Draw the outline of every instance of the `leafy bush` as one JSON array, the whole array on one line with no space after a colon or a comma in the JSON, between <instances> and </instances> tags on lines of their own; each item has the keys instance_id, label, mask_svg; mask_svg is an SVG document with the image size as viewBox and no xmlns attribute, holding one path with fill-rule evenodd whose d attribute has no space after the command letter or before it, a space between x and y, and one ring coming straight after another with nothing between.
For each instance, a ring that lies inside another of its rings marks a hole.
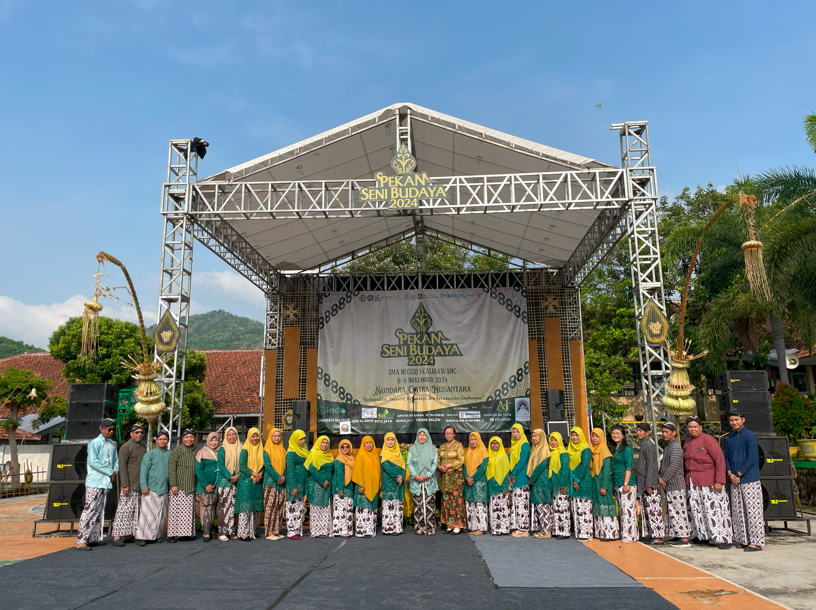
<instances>
[{"instance_id":1,"label":"leafy bush","mask_svg":"<svg viewBox=\"0 0 816 610\"><path fill-rule=\"evenodd\" d=\"M772 402L774 426L774 430L778 435L787 436L794 440L809 437L812 428L816 425L816 405L798 392L793 386L780 382L776 387Z\"/></svg>"}]
</instances>

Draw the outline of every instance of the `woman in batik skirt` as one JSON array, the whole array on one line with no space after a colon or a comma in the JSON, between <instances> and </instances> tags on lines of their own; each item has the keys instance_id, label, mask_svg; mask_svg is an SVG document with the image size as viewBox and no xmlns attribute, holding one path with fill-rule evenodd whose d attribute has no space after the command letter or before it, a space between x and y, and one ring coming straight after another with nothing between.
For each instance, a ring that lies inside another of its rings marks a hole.
<instances>
[{"instance_id":1,"label":"woman in batik skirt","mask_svg":"<svg viewBox=\"0 0 816 610\"><path fill-rule=\"evenodd\" d=\"M380 455L382 498L382 533L386 535L398 535L403 533L403 519L404 485L406 474L406 464L394 433L389 432L384 436L383 445Z\"/></svg>"},{"instance_id":2,"label":"woman in batik skirt","mask_svg":"<svg viewBox=\"0 0 816 610\"><path fill-rule=\"evenodd\" d=\"M626 440L625 429L622 425L616 424L611 429L611 437L615 447L612 458L611 473L612 482L620 512L620 538L623 543L633 543L639 539L639 533L637 519L637 478L633 468L633 450Z\"/></svg>"},{"instance_id":3,"label":"woman in batik skirt","mask_svg":"<svg viewBox=\"0 0 816 610\"><path fill-rule=\"evenodd\" d=\"M194 511L196 483L195 467L196 463L196 451L194 446L195 432L190 429L185 429L182 434L182 443L171 452L168 465L170 493L168 516L167 539L168 543L175 543L180 538L195 538L195 516Z\"/></svg>"},{"instance_id":4,"label":"woman in batik skirt","mask_svg":"<svg viewBox=\"0 0 816 610\"><path fill-rule=\"evenodd\" d=\"M200 509L200 519L203 532L203 542L207 543L211 541L212 526L214 521L217 504L217 497L216 485L218 472L217 467L217 452L219 448L219 440L217 432L213 432L208 435L206 445L196 453L196 488Z\"/></svg>"},{"instance_id":5,"label":"woman in batik skirt","mask_svg":"<svg viewBox=\"0 0 816 610\"><path fill-rule=\"evenodd\" d=\"M234 512L236 487L239 476L239 464L241 448L237 429L229 426L225 431L221 447L217 452L218 472L217 480L218 500L218 526L219 540L225 542L236 537L236 521Z\"/></svg>"},{"instance_id":6,"label":"woman in batik skirt","mask_svg":"<svg viewBox=\"0 0 816 610\"><path fill-rule=\"evenodd\" d=\"M461 443L455 439L455 427L447 426L444 430L445 442L440 445L437 451L438 456L439 485L442 495L440 513L440 525L445 526L444 532L457 536L466 525L466 514L463 493L464 480L463 469L465 450Z\"/></svg>"},{"instance_id":7,"label":"woman in batik skirt","mask_svg":"<svg viewBox=\"0 0 816 610\"><path fill-rule=\"evenodd\" d=\"M145 546L148 541L156 541L160 539L163 529L167 504L169 456L171 452L167 447L169 440L169 434L162 431L157 434L156 441L156 446L145 454L140 467L140 485L142 497L136 536L138 546Z\"/></svg>"},{"instance_id":8,"label":"woman in batik skirt","mask_svg":"<svg viewBox=\"0 0 816 610\"><path fill-rule=\"evenodd\" d=\"M511 523L512 537L528 537L530 526L530 496L529 481L527 470L530 454L530 446L523 429L522 425L517 423L512 426L511 435L511 447L509 457L511 469L510 476L511 498Z\"/></svg>"},{"instance_id":9,"label":"woman in batik skirt","mask_svg":"<svg viewBox=\"0 0 816 610\"><path fill-rule=\"evenodd\" d=\"M331 502L332 496L331 484L334 468L334 459L329 449L329 439L325 436L320 436L309 453L303 467L307 470L307 479L306 492L310 507L310 533L312 537L323 538L331 536L332 530Z\"/></svg>"},{"instance_id":10,"label":"woman in batik skirt","mask_svg":"<svg viewBox=\"0 0 816 610\"><path fill-rule=\"evenodd\" d=\"M488 497L486 472L489 458L488 452L478 432L471 432L469 436L468 448L465 453L464 472L465 476L464 497L466 505L467 524L470 535L483 535L488 529Z\"/></svg>"},{"instance_id":11,"label":"woman in batik skirt","mask_svg":"<svg viewBox=\"0 0 816 610\"><path fill-rule=\"evenodd\" d=\"M286 455L285 485L286 491L285 512L287 528L287 537L292 540L299 540L303 535L303 525L305 490L305 484L307 473L304 464L308 454L305 431L295 430L291 434Z\"/></svg>"},{"instance_id":12,"label":"woman in batik skirt","mask_svg":"<svg viewBox=\"0 0 816 610\"><path fill-rule=\"evenodd\" d=\"M344 439L339 442L332 483L333 499L333 521L332 536L349 537L353 535L355 485L352 479L355 460L352 450L352 444L348 439Z\"/></svg>"},{"instance_id":13,"label":"woman in batik skirt","mask_svg":"<svg viewBox=\"0 0 816 610\"><path fill-rule=\"evenodd\" d=\"M575 537L580 540L587 540L593 537L592 492L592 485L590 468L592 453L586 440L583 431L580 427L572 427L570 435L570 442L567 449L570 457L571 485L570 490L570 501Z\"/></svg>"},{"instance_id":14,"label":"woman in batik skirt","mask_svg":"<svg viewBox=\"0 0 816 610\"><path fill-rule=\"evenodd\" d=\"M364 436L353 466L352 480L356 485L354 500L356 527L356 537L366 537L370 538L376 536L377 516L377 502L381 487L381 469L375 445L372 436Z\"/></svg>"},{"instance_id":15,"label":"woman in batik skirt","mask_svg":"<svg viewBox=\"0 0 816 610\"><path fill-rule=\"evenodd\" d=\"M263 500L265 536L267 540L275 541L284 538L280 533L284 516L286 452L282 443L282 431L277 428L273 428L269 435L264 448L264 475Z\"/></svg>"},{"instance_id":16,"label":"woman in batik skirt","mask_svg":"<svg viewBox=\"0 0 816 610\"><path fill-rule=\"evenodd\" d=\"M531 529L535 538L550 538L552 533L553 516L552 511L552 489L549 475L550 451L545 432L541 429L535 429L531 435L531 441L532 447L527 468L530 485L531 513Z\"/></svg>"},{"instance_id":17,"label":"woman in batik skirt","mask_svg":"<svg viewBox=\"0 0 816 610\"><path fill-rule=\"evenodd\" d=\"M493 536L505 536L510 533L511 510L510 497L510 462L499 437L495 436L490 439L488 453L488 462L486 470L486 476L488 484L490 529Z\"/></svg>"},{"instance_id":18,"label":"woman in batik skirt","mask_svg":"<svg viewBox=\"0 0 816 610\"><path fill-rule=\"evenodd\" d=\"M237 531L237 536L244 541L255 539L256 518L260 515L263 509L264 452L259 429L253 427L248 431L246 440L241 451L239 461L239 474L234 511L238 518Z\"/></svg>"},{"instance_id":19,"label":"woman in batik skirt","mask_svg":"<svg viewBox=\"0 0 816 610\"><path fill-rule=\"evenodd\" d=\"M607 446L603 429L595 428L591 432L591 447L592 456L590 468L592 479L592 512L594 520L595 537L601 540L618 540L620 531L611 475L612 455Z\"/></svg>"},{"instance_id":20,"label":"woman in batik skirt","mask_svg":"<svg viewBox=\"0 0 816 610\"><path fill-rule=\"evenodd\" d=\"M553 499L552 504L553 519L552 534L559 540L569 539L571 530L570 522L569 490L571 486L570 456L565 447L560 433L552 431L549 441L550 454L549 473Z\"/></svg>"},{"instance_id":21,"label":"woman in batik skirt","mask_svg":"<svg viewBox=\"0 0 816 610\"><path fill-rule=\"evenodd\" d=\"M435 535L436 531L435 512L436 508L435 495L438 490L436 475L438 464L438 454L432 443L429 431L425 428L420 428L417 434L415 443L409 448L407 465L411 475L409 485L414 505L414 527L416 535Z\"/></svg>"}]
</instances>

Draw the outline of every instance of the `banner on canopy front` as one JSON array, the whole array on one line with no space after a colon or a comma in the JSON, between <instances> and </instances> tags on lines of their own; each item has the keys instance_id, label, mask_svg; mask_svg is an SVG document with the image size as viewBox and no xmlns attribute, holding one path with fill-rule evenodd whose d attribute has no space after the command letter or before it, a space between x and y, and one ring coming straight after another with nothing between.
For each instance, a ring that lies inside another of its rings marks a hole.
<instances>
[{"instance_id":1,"label":"banner on canopy front","mask_svg":"<svg viewBox=\"0 0 816 610\"><path fill-rule=\"evenodd\" d=\"M363 292L328 293L322 296L319 319L317 417L319 434L382 434L386 432L415 432L420 426L439 433L450 423L459 431L507 431L516 421L530 427L530 380L526 297L514 288Z\"/></svg>"}]
</instances>

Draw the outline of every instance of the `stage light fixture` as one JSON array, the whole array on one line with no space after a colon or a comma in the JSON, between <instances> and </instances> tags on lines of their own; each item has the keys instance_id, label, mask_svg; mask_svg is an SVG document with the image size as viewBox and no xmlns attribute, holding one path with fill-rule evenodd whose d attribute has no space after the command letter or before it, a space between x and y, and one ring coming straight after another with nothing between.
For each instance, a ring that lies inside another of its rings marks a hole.
<instances>
[{"instance_id":1,"label":"stage light fixture","mask_svg":"<svg viewBox=\"0 0 816 610\"><path fill-rule=\"evenodd\" d=\"M192 140L192 147L200 159L203 159L206 155L209 144L207 141L197 137Z\"/></svg>"}]
</instances>

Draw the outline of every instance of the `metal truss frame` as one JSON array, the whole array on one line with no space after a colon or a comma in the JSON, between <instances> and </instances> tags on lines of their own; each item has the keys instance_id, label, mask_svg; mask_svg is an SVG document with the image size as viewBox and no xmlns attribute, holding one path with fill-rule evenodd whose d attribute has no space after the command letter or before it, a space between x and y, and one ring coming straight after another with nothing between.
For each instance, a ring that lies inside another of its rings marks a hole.
<instances>
[{"instance_id":1,"label":"metal truss frame","mask_svg":"<svg viewBox=\"0 0 816 610\"><path fill-rule=\"evenodd\" d=\"M644 121L612 125L611 129L619 131L622 163L632 181L634 197L624 218L627 237L638 341L638 350L645 418L652 426L652 437L657 438L656 423L661 420L669 420L669 415L661 401L670 372L670 357L662 346L649 344L641 327L644 310L649 301L653 300L665 315L666 309L659 241L656 205L658 197L656 177L651 164L648 123Z\"/></svg>"},{"instance_id":2,"label":"metal truss frame","mask_svg":"<svg viewBox=\"0 0 816 610\"><path fill-rule=\"evenodd\" d=\"M189 140L170 140L167 181L163 187L161 211L164 217L163 247L158 315L170 311L180 328L181 337L173 358L162 366L161 380L168 404L169 424L160 426L171 434L174 422L178 436L181 424L194 239L199 241L266 294L265 349L278 349L282 343L281 292L282 275L229 224L232 220L377 217L412 215L413 228L345 255L305 274L324 274L331 269L398 242L416 238L418 269L412 274L387 274L375 282L378 290L414 288L423 286L424 239L426 235L489 255L504 254L458 237L425 228L423 216L439 214L469 214L597 210L600 214L562 270L563 286L576 289L624 234L628 240L638 338L640 368L647 422L667 416L660 403L671 366L664 349L647 344L639 325L647 302L652 298L665 313L665 301L657 226L656 204L658 196L656 172L651 163L647 122L613 124L610 129L619 131L622 168L583 168L570 171L472 176L434 177L433 184L445 187L449 198L424 200L413 210L388 209L388 202L360 202L359 189L377 184L368 179L236 182L210 179L197 181L198 158ZM410 109L394 115L397 148L403 143L413 150ZM511 265L532 271L548 268L517 258ZM340 276L328 275L324 281L341 281ZM466 282L479 282L478 271Z\"/></svg>"},{"instance_id":3,"label":"metal truss frame","mask_svg":"<svg viewBox=\"0 0 816 610\"><path fill-rule=\"evenodd\" d=\"M162 211L164 218L164 224L157 322L168 310L179 327L180 336L171 358L154 353L154 360L161 363L159 382L164 392L165 410L169 415L167 424L158 419L158 429L167 432L172 443L174 423L176 427L176 438L180 436L183 411L183 403L193 255L193 223L189 215L193 191L190 187L196 180L199 160L190 140L170 140L169 148L167 182L163 185L162 198Z\"/></svg>"}]
</instances>

